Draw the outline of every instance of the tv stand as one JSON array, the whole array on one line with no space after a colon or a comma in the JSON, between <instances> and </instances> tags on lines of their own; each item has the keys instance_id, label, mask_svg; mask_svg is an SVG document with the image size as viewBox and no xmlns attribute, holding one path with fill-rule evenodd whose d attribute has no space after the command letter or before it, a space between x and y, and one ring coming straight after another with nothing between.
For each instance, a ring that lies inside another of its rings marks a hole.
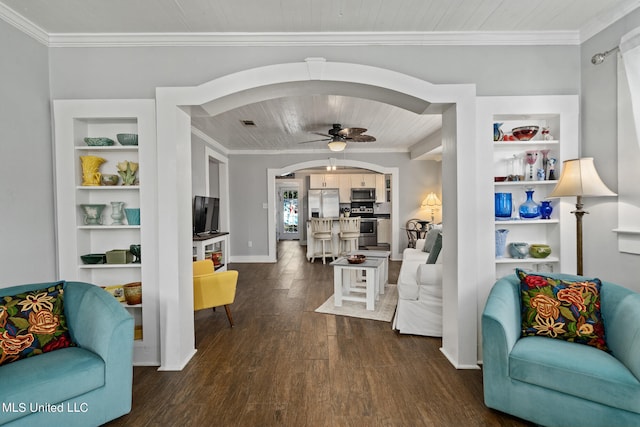
<instances>
[{"instance_id":1,"label":"tv stand","mask_svg":"<svg viewBox=\"0 0 640 427\"><path fill-rule=\"evenodd\" d=\"M211 246L211 250L222 252L222 256L221 265L215 269L218 271L226 271L228 260L229 236L229 232L220 232L204 235L195 235L193 236L194 260L204 260L207 247Z\"/></svg>"},{"instance_id":2,"label":"tv stand","mask_svg":"<svg viewBox=\"0 0 640 427\"><path fill-rule=\"evenodd\" d=\"M207 233L195 234L193 237L193 241L202 241L218 237L223 235L227 235L230 233L226 232L215 232L213 233Z\"/></svg>"}]
</instances>

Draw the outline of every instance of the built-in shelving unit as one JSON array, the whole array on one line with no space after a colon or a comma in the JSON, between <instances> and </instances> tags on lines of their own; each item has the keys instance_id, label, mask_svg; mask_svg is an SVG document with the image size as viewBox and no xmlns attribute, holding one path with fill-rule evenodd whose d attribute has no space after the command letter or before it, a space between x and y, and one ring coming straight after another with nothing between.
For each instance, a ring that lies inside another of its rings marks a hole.
<instances>
[{"instance_id":1,"label":"built-in shelving unit","mask_svg":"<svg viewBox=\"0 0 640 427\"><path fill-rule=\"evenodd\" d=\"M59 275L61 279L82 281L105 287L124 285L131 282L142 282L142 304L130 305L122 303L135 319L134 365L160 365L157 270L157 224L154 201L157 197L155 150L155 104L153 100L55 100L54 104L56 197ZM139 185L91 186L83 185L82 156L97 156L106 160L100 167L101 174L117 174L117 163L125 161L136 162L139 166L137 174ZM133 244L141 244L141 262L122 264L82 264L81 254L102 253L116 249L128 249ZM140 208L140 225L129 225L126 220L115 226L111 202L124 202L124 208ZM81 204L102 204L106 206L102 214L102 225L86 225ZM119 133L138 133L138 146L122 146L116 140ZM84 137L107 137L115 141L114 146L87 146Z\"/></svg>"},{"instance_id":2,"label":"built-in shelving unit","mask_svg":"<svg viewBox=\"0 0 640 427\"><path fill-rule=\"evenodd\" d=\"M513 207L511 219L493 218L492 230L507 229L507 248L503 257L494 256L496 278L511 274L517 267L535 271L549 271L575 273L575 220L571 213L571 202L563 199L550 199L553 210L550 219L520 219L518 209L526 199L526 188L533 189L533 200L539 204L551 193L560 175L563 161L578 157L578 103L576 96L535 96L531 97L479 97L479 135L490 139L487 144L491 146L493 163L487 171L488 178L493 180L494 193L511 193ZM551 255L542 259L528 256L522 259L510 257L508 247L510 242L523 242L529 244L548 244L552 251ZM493 123L502 123L501 129L505 135L510 135L513 128L530 125L539 125L539 132L529 141L494 141L492 137ZM544 169L542 149L546 152L546 157L555 159L555 179L549 179L548 167L544 177L538 177L537 170ZM537 153L537 159L531 170L525 159L527 151ZM548 127L550 138L544 139L541 130ZM496 182L496 178L507 177L507 181ZM518 175L519 180L509 180ZM495 204L491 198L488 203Z\"/></svg>"}]
</instances>

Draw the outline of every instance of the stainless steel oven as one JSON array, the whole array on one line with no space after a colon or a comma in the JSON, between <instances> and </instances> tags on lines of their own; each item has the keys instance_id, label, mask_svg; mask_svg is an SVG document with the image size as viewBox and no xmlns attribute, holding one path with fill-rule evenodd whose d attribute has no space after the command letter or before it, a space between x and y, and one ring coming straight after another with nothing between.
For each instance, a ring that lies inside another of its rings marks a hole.
<instances>
[{"instance_id":1,"label":"stainless steel oven","mask_svg":"<svg viewBox=\"0 0 640 427\"><path fill-rule=\"evenodd\" d=\"M361 218L360 223L360 235L358 240L358 244L360 248L367 246L377 246L377 218Z\"/></svg>"}]
</instances>

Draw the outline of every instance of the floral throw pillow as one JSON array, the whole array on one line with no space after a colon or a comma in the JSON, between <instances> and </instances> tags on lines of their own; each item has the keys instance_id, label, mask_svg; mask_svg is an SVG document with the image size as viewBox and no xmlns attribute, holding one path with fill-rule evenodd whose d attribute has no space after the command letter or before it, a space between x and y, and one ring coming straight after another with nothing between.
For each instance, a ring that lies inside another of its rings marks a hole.
<instances>
[{"instance_id":1,"label":"floral throw pillow","mask_svg":"<svg viewBox=\"0 0 640 427\"><path fill-rule=\"evenodd\" d=\"M35 290L11 296L0 296L0 365L58 349L73 346L67 327L63 304L64 282L60 282L45 289Z\"/></svg>"},{"instance_id":2,"label":"floral throw pillow","mask_svg":"<svg viewBox=\"0 0 640 427\"><path fill-rule=\"evenodd\" d=\"M601 283L599 279L589 279L582 281L572 281L559 279L539 274L529 274L517 268L516 272L520 280L522 319L522 336L544 336L592 346L605 351L609 351L605 341L605 332L600 310L600 293Z\"/></svg>"}]
</instances>

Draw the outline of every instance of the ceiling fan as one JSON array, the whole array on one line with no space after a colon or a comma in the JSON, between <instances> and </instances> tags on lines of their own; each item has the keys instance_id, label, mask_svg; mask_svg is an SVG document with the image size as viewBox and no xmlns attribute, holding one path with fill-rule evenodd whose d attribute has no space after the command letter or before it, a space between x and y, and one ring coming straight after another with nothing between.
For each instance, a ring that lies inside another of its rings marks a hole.
<instances>
[{"instance_id":1,"label":"ceiling fan","mask_svg":"<svg viewBox=\"0 0 640 427\"><path fill-rule=\"evenodd\" d=\"M331 129L329 129L328 134L317 132L312 133L325 137L325 138L315 140L300 142L303 143L307 143L324 141L328 141L328 146L331 151L344 151L347 142L371 142L376 141L376 138L368 135L363 135L368 129L355 127L349 128L342 128L341 124L333 124Z\"/></svg>"}]
</instances>

